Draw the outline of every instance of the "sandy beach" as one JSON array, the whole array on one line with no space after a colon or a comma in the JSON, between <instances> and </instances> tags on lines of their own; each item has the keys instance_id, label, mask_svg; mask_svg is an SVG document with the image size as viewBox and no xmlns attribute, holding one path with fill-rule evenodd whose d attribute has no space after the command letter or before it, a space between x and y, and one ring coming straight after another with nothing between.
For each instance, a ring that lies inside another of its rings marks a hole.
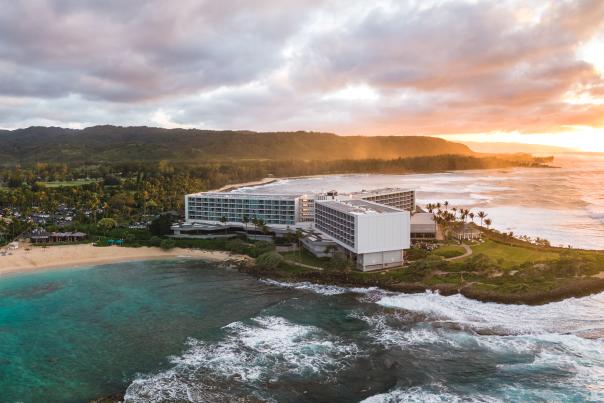
<instances>
[{"instance_id":1,"label":"sandy beach","mask_svg":"<svg viewBox=\"0 0 604 403\"><path fill-rule=\"evenodd\" d=\"M24 245L18 249L12 250L10 255L0 257L0 276L12 273L23 273L56 268L64 268L105 264L128 261L179 258L187 258L211 261L237 260L250 259L245 256L235 255L228 252L175 248L167 251L159 248L149 247L131 248L114 246L106 247L96 247L89 244L79 244L77 245L67 245L43 247L28 247Z\"/></svg>"}]
</instances>

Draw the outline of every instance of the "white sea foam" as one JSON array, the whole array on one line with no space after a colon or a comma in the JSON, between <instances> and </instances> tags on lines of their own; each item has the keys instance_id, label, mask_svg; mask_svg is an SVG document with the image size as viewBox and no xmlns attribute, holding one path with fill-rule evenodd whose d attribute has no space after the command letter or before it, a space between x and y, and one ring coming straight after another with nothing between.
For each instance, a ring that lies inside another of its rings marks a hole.
<instances>
[{"instance_id":1,"label":"white sea foam","mask_svg":"<svg viewBox=\"0 0 604 403\"><path fill-rule=\"evenodd\" d=\"M569 396L576 396L578 400L587 398L601 402L604 398L604 339L589 340L570 334L551 334L553 333L511 335L507 336L475 334L467 331L455 330L419 323L410 328L401 327L398 323L391 325L388 321L390 314L379 314L367 316L354 313L350 316L363 320L372 326L367 335L374 339L374 343L390 348L398 346L405 350L418 348L431 350L439 346L454 356L475 355L495 355L505 362L497 365L497 372L505 379L519 379L536 376L545 373L562 375L564 381L549 388L538 387L532 388L522 387L502 381L486 395L474 396L475 401L503 401L515 395L519 401L539 400L554 401L568 400ZM376 395L364 401L370 403L408 401L472 401L462 394L433 385L404 389L395 389L387 393Z\"/></svg>"},{"instance_id":2,"label":"white sea foam","mask_svg":"<svg viewBox=\"0 0 604 403\"><path fill-rule=\"evenodd\" d=\"M453 322L473 327L479 329L490 329L513 333L544 333L549 332L560 333L577 332L598 329L604 329L604 293L581 298L572 298L539 306L515 305L482 302L466 298L459 294L446 297L432 291L418 294L392 294L383 296L376 302L383 306L424 313L436 320Z\"/></svg>"},{"instance_id":3,"label":"white sea foam","mask_svg":"<svg viewBox=\"0 0 604 403\"><path fill-rule=\"evenodd\" d=\"M387 347L396 346L405 346L444 343L448 343L447 339L438 334L437 329L421 327L405 328L391 326L387 322L389 315L381 314L377 314L370 316L352 312L349 317L358 319L368 323L371 327L367 334L376 343Z\"/></svg>"},{"instance_id":4,"label":"white sea foam","mask_svg":"<svg viewBox=\"0 0 604 403\"><path fill-rule=\"evenodd\" d=\"M379 291L379 288L375 287L369 287L365 288L357 287L345 287L330 285L315 284L310 282L282 282L270 279L259 280L263 283L284 288L289 288L308 291L324 295L336 295L348 293L366 294L369 293Z\"/></svg>"},{"instance_id":5,"label":"white sea foam","mask_svg":"<svg viewBox=\"0 0 604 403\"><path fill-rule=\"evenodd\" d=\"M386 393L375 395L363 400L362 403L397 403L401 402L412 403L446 403L469 402L498 402L501 400L481 395L469 397L444 391L445 388L439 385L431 385L431 387L413 387L405 389L395 389Z\"/></svg>"},{"instance_id":6,"label":"white sea foam","mask_svg":"<svg viewBox=\"0 0 604 403\"><path fill-rule=\"evenodd\" d=\"M334 376L338 371L346 366L348 361L358 353L357 345L344 343L316 327L299 325L278 317L263 316L252 319L249 323L237 322L225 326L226 337L221 341L210 343L192 339L188 340L186 350L181 356L171 357L172 369L153 375L139 377L128 387L125 398L126 402L161 401L170 400L195 401L214 400L211 394L217 390L209 384L228 381L249 384L267 381L288 374L307 376L321 374L327 379ZM226 400L237 400L231 396Z\"/></svg>"}]
</instances>

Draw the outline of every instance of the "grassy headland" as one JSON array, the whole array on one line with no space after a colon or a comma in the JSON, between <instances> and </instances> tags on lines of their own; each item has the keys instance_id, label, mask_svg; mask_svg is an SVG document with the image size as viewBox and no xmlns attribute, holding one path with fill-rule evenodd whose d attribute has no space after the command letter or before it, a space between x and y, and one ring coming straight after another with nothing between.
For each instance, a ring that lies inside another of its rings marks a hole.
<instances>
[{"instance_id":1,"label":"grassy headland","mask_svg":"<svg viewBox=\"0 0 604 403\"><path fill-rule=\"evenodd\" d=\"M521 304L541 304L571 297L579 297L604 291L604 251L590 251L536 246L519 242L506 243L488 236L495 231L487 231L487 241L471 245L473 255L457 260L447 260L442 256L451 257L463 255L463 249L456 245L447 245L432 252L411 250L410 255L421 256L406 267L375 273L366 273L334 267L330 259L316 259L305 252L284 254L285 260L278 267L269 269L258 266L246 267L244 270L256 276L274 278L287 281L309 281L318 283L351 286L377 286L389 290L405 292L421 292L427 290L436 290L445 295L460 293L467 297L484 301ZM292 264L292 261L320 267L323 271L315 270Z\"/></svg>"}]
</instances>

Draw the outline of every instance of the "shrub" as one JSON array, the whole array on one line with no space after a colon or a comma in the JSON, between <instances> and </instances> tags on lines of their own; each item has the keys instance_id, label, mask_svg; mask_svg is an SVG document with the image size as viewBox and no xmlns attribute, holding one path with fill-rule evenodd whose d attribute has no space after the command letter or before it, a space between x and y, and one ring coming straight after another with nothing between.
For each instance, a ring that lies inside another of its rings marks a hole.
<instances>
[{"instance_id":1,"label":"shrub","mask_svg":"<svg viewBox=\"0 0 604 403\"><path fill-rule=\"evenodd\" d=\"M336 270L341 270L350 269L351 264L346 256L342 251L338 250L338 251L334 252L333 256L329 259L329 267Z\"/></svg>"},{"instance_id":2,"label":"shrub","mask_svg":"<svg viewBox=\"0 0 604 403\"><path fill-rule=\"evenodd\" d=\"M256 260L256 264L260 267L266 269L274 269L278 267L280 263L282 263L284 259L282 255L275 251L272 251L261 254Z\"/></svg>"},{"instance_id":3,"label":"shrub","mask_svg":"<svg viewBox=\"0 0 604 403\"><path fill-rule=\"evenodd\" d=\"M162 239L157 236L153 236L149 241L150 245L153 246L158 247L161 245Z\"/></svg>"},{"instance_id":4,"label":"shrub","mask_svg":"<svg viewBox=\"0 0 604 403\"><path fill-rule=\"evenodd\" d=\"M266 241L259 241L255 243L254 242L253 254L254 256L258 256L258 257L264 254L275 250L275 246L273 243Z\"/></svg>"},{"instance_id":5,"label":"shrub","mask_svg":"<svg viewBox=\"0 0 604 403\"><path fill-rule=\"evenodd\" d=\"M238 238L227 241L225 245L227 250L231 251L232 252L241 254L246 252L249 246L247 243L240 239L239 240Z\"/></svg>"},{"instance_id":6,"label":"shrub","mask_svg":"<svg viewBox=\"0 0 604 403\"><path fill-rule=\"evenodd\" d=\"M171 249L175 247L175 241L171 239L165 239L161 241L160 246L162 249L167 250Z\"/></svg>"},{"instance_id":7,"label":"shrub","mask_svg":"<svg viewBox=\"0 0 604 403\"><path fill-rule=\"evenodd\" d=\"M406 258L413 261L426 258L430 253L428 250L419 248L412 248L406 251L405 252Z\"/></svg>"}]
</instances>

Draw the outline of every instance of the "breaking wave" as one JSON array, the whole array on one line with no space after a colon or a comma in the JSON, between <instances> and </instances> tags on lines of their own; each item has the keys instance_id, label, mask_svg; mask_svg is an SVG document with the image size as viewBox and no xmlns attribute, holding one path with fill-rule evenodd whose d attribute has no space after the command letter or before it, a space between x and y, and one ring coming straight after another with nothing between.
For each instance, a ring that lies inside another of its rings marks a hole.
<instances>
[{"instance_id":1,"label":"breaking wave","mask_svg":"<svg viewBox=\"0 0 604 403\"><path fill-rule=\"evenodd\" d=\"M397 402L604 401L604 293L540 306L492 304L471 300L460 295L442 296L437 293L400 294L374 288L356 288L325 286L310 283L283 283L264 279L262 283L300 290L334 298L314 298L309 296L290 300L276 308L297 314L310 310L301 318L303 324L295 323L277 314L266 314L224 326L216 340L189 339L183 354L170 358L170 369L151 375L139 376L127 389L125 402L189 401L283 401L294 396L305 400L304 390L309 387L316 398L328 392L338 397L340 384L346 385L349 400L351 395L366 403ZM338 312L346 312L342 320L333 317L329 307L336 305ZM381 379L375 388L366 388L364 383L371 379ZM345 293L356 294L355 298L335 298ZM312 304L303 301L310 297Z\"/></svg>"},{"instance_id":2,"label":"breaking wave","mask_svg":"<svg viewBox=\"0 0 604 403\"><path fill-rule=\"evenodd\" d=\"M360 288L358 287L346 287L331 285L316 284L309 282L281 282L271 279L259 280L265 284L272 285L284 288L288 288L308 291L323 295L336 295L350 293L364 294L382 291L377 287Z\"/></svg>"},{"instance_id":3,"label":"breaking wave","mask_svg":"<svg viewBox=\"0 0 604 403\"><path fill-rule=\"evenodd\" d=\"M125 402L160 402L168 400L191 401L238 400L254 394L259 399L267 399L258 391L260 385L267 385L283 376L293 376L308 377L321 376L323 380L331 378L342 368L346 366L348 361L358 353L358 348L352 344L346 344L316 327L297 325L279 317L264 316L254 318L247 323L235 322L224 327L225 335L224 339L214 343L191 339L187 341L187 349L181 356L171 357L170 361L173 367L166 371L136 379L128 388L125 397Z\"/></svg>"},{"instance_id":4,"label":"breaking wave","mask_svg":"<svg viewBox=\"0 0 604 403\"><path fill-rule=\"evenodd\" d=\"M467 298L459 294L448 296L443 296L435 292L426 292L417 294L390 294L382 296L377 302L381 306L426 314L435 320L446 321L469 326L476 329L490 329L496 331L515 333L539 333L550 332L559 333L604 331L604 293L580 298L570 298L563 301L537 306L502 304L478 301Z\"/></svg>"}]
</instances>

